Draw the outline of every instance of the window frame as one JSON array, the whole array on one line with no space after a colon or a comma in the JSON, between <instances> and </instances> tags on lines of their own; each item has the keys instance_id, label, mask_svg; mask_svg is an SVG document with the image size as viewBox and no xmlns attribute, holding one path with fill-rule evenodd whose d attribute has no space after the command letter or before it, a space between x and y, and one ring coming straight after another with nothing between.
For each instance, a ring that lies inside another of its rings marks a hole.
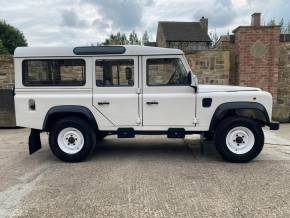
<instances>
[{"instance_id":1,"label":"window frame","mask_svg":"<svg viewBox=\"0 0 290 218\"><path fill-rule=\"evenodd\" d=\"M148 64L148 60L169 59L179 59L181 62L183 66L187 73L187 71L186 66L184 64L182 58L178 57L161 57L155 58L149 57L147 58L146 59L146 86L149 87L186 87L190 86L188 84L184 85L185 84L179 85L171 85L165 84L153 85L149 84L149 75Z\"/></svg>"},{"instance_id":2,"label":"window frame","mask_svg":"<svg viewBox=\"0 0 290 218\"><path fill-rule=\"evenodd\" d=\"M78 87L85 86L87 82L86 77L86 60L82 58L46 58L42 59L38 58L39 59L23 59L21 64L22 76L22 85L26 87ZM30 84L32 83L28 84L25 81L25 68L24 66L25 62L30 61L56 61L59 60L67 60L71 61L76 60L83 62L84 65L83 80L78 82L79 83L71 84L73 83L67 84Z\"/></svg>"},{"instance_id":3,"label":"window frame","mask_svg":"<svg viewBox=\"0 0 290 218\"><path fill-rule=\"evenodd\" d=\"M95 86L99 88L109 88L113 87L118 88L128 88L135 87L135 59L133 58L129 59L131 58L118 58L114 59L110 58L106 59L105 58L103 59L96 59L94 62L95 67L94 65L95 82ZM110 62L115 61L133 61L133 70L132 72L133 76L133 80L134 84L132 85L112 85L100 86L97 84L96 73L96 64L97 62L101 62L103 61L112 61Z\"/></svg>"}]
</instances>

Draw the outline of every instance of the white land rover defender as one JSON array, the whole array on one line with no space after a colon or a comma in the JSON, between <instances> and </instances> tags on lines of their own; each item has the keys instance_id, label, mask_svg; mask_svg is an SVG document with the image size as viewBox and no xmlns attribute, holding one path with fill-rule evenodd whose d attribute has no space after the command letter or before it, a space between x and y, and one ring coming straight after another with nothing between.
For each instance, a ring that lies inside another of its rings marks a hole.
<instances>
[{"instance_id":1,"label":"white land rover defender","mask_svg":"<svg viewBox=\"0 0 290 218\"><path fill-rule=\"evenodd\" d=\"M98 142L108 135L116 134L120 138L128 138L133 137L137 134L165 134L170 138L183 138L188 134L201 134L208 138L213 137L217 150L225 160L233 162L244 162L252 160L261 152L264 142L263 126L267 125L271 130L278 130L279 124L271 121L272 105L272 95L258 88L210 85L200 85L191 70L182 51L177 49L135 46L90 46L88 47L62 48L40 48L20 47L15 50L15 105L17 125L30 128L29 147L30 155L41 148L40 133L44 131L49 133L49 142L52 152L63 161L75 162L83 160L88 156Z\"/></svg>"}]
</instances>

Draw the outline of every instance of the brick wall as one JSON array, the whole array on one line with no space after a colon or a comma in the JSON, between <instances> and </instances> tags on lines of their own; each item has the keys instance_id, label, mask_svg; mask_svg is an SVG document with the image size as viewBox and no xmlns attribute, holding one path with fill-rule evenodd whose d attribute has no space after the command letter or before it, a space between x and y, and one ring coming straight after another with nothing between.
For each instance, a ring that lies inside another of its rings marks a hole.
<instances>
[{"instance_id":1,"label":"brick wall","mask_svg":"<svg viewBox=\"0 0 290 218\"><path fill-rule=\"evenodd\" d=\"M215 50L208 50L206 51L201 51L190 54L186 54L186 57L189 64L194 74L197 75L198 80L200 84L229 84L229 80L230 60L229 51Z\"/></svg>"},{"instance_id":2,"label":"brick wall","mask_svg":"<svg viewBox=\"0 0 290 218\"><path fill-rule=\"evenodd\" d=\"M278 74L279 50L280 26L266 26L254 27L250 26L248 27L239 27L234 31L235 35L235 47L237 74L238 80L238 84L244 86L253 86L261 88L266 91L269 91L273 96L274 103L278 102L277 101L277 94Z\"/></svg>"}]
</instances>

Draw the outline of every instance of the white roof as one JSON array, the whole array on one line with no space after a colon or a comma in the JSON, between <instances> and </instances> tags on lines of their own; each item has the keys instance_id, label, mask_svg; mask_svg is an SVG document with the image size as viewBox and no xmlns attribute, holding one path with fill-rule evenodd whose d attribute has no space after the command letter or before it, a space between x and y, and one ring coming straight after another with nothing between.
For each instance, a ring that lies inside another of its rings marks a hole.
<instances>
[{"instance_id":1,"label":"white roof","mask_svg":"<svg viewBox=\"0 0 290 218\"><path fill-rule=\"evenodd\" d=\"M100 56L127 55L168 55L175 54L173 55L182 54L184 53L181 50L177 49L166 48L154 47L144 46L128 45L124 45L126 46L122 46L126 49L125 53L121 54L108 54L86 55L76 55L73 51L75 47L17 47L14 53L14 57L58 57L79 56Z\"/></svg>"}]
</instances>

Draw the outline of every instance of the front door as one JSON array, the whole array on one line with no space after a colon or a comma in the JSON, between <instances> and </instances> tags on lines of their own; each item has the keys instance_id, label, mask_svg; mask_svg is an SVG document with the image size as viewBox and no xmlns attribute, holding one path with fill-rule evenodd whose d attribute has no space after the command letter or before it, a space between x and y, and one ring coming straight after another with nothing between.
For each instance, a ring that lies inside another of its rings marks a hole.
<instances>
[{"instance_id":1,"label":"front door","mask_svg":"<svg viewBox=\"0 0 290 218\"><path fill-rule=\"evenodd\" d=\"M96 109L101 113L111 122L113 126L130 126L139 125L141 121L139 113L139 104L138 100L139 96L138 91L138 57L132 56L121 56L112 58L102 57L94 58L94 73L93 104Z\"/></svg>"},{"instance_id":2,"label":"front door","mask_svg":"<svg viewBox=\"0 0 290 218\"><path fill-rule=\"evenodd\" d=\"M182 127L194 127L195 109L195 94L193 88L188 85L188 73L189 71L184 64L183 56L147 56L142 58L143 66L143 126L155 126Z\"/></svg>"}]
</instances>

